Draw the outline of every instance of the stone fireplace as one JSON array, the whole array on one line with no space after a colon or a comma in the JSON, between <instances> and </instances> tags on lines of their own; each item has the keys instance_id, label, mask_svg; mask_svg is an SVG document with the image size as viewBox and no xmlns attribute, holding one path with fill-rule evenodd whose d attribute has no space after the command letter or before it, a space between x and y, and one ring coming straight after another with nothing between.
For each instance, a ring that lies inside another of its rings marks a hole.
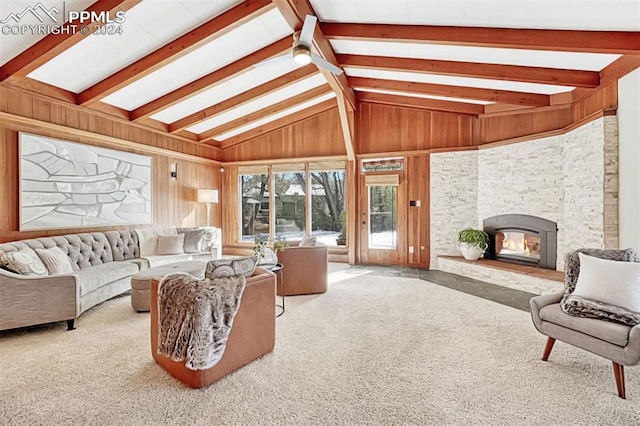
<instances>
[{"instance_id":1,"label":"stone fireplace","mask_svg":"<svg viewBox=\"0 0 640 426\"><path fill-rule=\"evenodd\" d=\"M483 228L489 235L490 242L486 253L486 257L497 260L555 270L556 266L557 246L557 227L556 223L539 217L521 214L505 214L484 219Z\"/></svg>"},{"instance_id":2,"label":"stone fireplace","mask_svg":"<svg viewBox=\"0 0 640 426\"><path fill-rule=\"evenodd\" d=\"M459 274L509 287L540 294L562 290L562 282L541 279L527 275L506 273L503 268L482 267L483 260L473 263L457 262L446 257L460 256L457 234L464 228L483 228L485 219L500 218L499 223L487 224L502 233L497 247L494 232L493 247L500 259L520 263L522 267L515 268L544 276L551 276L564 269L565 254L578 248L618 248L618 157L616 116L605 115L587 122L564 133L513 143L497 143L471 151L434 152L430 154L430 238L431 268ZM514 219L514 212L543 219L543 223L534 226L513 221L505 226L504 217ZM509 269L513 264L491 261L484 264L496 263ZM547 229L544 225L544 220L551 221Z\"/></svg>"}]
</instances>

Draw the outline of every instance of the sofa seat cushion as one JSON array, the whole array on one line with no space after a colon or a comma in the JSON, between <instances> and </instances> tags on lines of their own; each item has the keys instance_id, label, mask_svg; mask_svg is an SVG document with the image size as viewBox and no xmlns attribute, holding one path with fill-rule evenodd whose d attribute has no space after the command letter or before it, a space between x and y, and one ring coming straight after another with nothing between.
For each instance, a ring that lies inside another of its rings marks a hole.
<instances>
[{"instance_id":1,"label":"sofa seat cushion","mask_svg":"<svg viewBox=\"0 0 640 426\"><path fill-rule=\"evenodd\" d=\"M138 272L139 268L135 263L123 262L113 262L105 264L98 265L80 270L75 272L78 277L78 282L81 297L95 290L120 279L132 276Z\"/></svg>"},{"instance_id":2,"label":"sofa seat cushion","mask_svg":"<svg viewBox=\"0 0 640 426\"><path fill-rule=\"evenodd\" d=\"M184 254L166 255L155 255L143 256L143 258L147 260L149 264L149 267L153 267L160 266L172 263L181 262L192 260L192 255L188 253L182 253Z\"/></svg>"},{"instance_id":3,"label":"sofa seat cushion","mask_svg":"<svg viewBox=\"0 0 640 426\"><path fill-rule=\"evenodd\" d=\"M547 321L560 326L565 327L616 345L623 347L627 345L631 327L621 324L597 319L577 317L564 313L561 309L560 304L557 303L546 306L540 310L539 315L543 321Z\"/></svg>"}]
</instances>

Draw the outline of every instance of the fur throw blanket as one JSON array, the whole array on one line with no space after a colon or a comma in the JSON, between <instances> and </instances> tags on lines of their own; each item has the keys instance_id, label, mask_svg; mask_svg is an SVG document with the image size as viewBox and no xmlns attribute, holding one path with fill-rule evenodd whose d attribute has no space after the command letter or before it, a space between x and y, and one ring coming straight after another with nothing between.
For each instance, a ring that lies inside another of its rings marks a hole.
<instances>
[{"instance_id":1,"label":"fur throw blanket","mask_svg":"<svg viewBox=\"0 0 640 426\"><path fill-rule=\"evenodd\" d=\"M234 276L211 279L199 279L187 274L172 274L162 280L158 289L158 352L174 361L186 361L185 366L192 370L203 370L212 367L218 363L223 355L234 318L237 312L246 283L245 276Z\"/></svg>"}]
</instances>

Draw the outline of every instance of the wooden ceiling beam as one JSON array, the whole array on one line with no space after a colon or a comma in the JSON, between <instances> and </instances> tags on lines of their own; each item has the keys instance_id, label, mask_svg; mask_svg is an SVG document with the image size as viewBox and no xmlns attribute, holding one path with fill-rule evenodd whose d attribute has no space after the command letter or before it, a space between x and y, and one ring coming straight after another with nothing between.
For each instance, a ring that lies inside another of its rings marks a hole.
<instances>
[{"instance_id":1,"label":"wooden ceiling beam","mask_svg":"<svg viewBox=\"0 0 640 426\"><path fill-rule=\"evenodd\" d=\"M340 120L343 133L345 136L345 146L347 153L352 153L348 160L354 160L353 138L348 136L353 134L353 120L349 121L349 116L348 111L351 111L351 116L353 116L353 112L357 107L357 100L354 92L347 80L345 72L337 75L319 67L321 72L335 93L338 100L338 104L341 109ZM302 28L306 15L310 15L317 16L309 0L272 0L276 5L293 30L299 30ZM328 39L324 35L319 24L317 25L314 32L313 41L314 46L323 58L334 64L338 63L335 53ZM345 102L350 105L344 105Z\"/></svg>"},{"instance_id":2,"label":"wooden ceiling beam","mask_svg":"<svg viewBox=\"0 0 640 426\"><path fill-rule=\"evenodd\" d=\"M333 92L329 85L322 85L287 99L246 115L237 119L231 121L212 129L198 135L199 141L205 141L232 130L250 124L267 117L281 112L323 95ZM221 146L224 147L224 141Z\"/></svg>"},{"instance_id":3,"label":"wooden ceiling beam","mask_svg":"<svg viewBox=\"0 0 640 426\"><path fill-rule=\"evenodd\" d=\"M361 88L370 88L408 93L415 93L485 101L491 102L533 106L547 106L551 104L550 95L491 89L445 85L402 81L355 77L350 77L348 80L351 86L356 89Z\"/></svg>"},{"instance_id":4,"label":"wooden ceiling beam","mask_svg":"<svg viewBox=\"0 0 640 426\"><path fill-rule=\"evenodd\" d=\"M12 76L19 77L24 77L50 60L59 55L90 35L93 31L86 33L86 34L79 30L80 24L75 20L61 25L60 31L56 34L49 34L27 49L0 67L0 81L3 81ZM108 12L110 16L114 16L117 11L127 11L143 0L98 0L86 9L86 11L92 13ZM97 21L90 24L92 29L100 27L106 24L107 22Z\"/></svg>"},{"instance_id":5,"label":"wooden ceiling beam","mask_svg":"<svg viewBox=\"0 0 640 426\"><path fill-rule=\"evenodd\" d=\"M223 142L224 146L220 149L225 150L242 143L257 137L308 118L316 115L336 107L336 99L329 99L327 100L295 113L278 120L268 123L228 139Z\"/></svg>"},{"instance_id":6,"label":"wooden ceiling beam","mask_svg":"<svg viewBox=\"0 0 640 426\"><path fill-rule=\"evenodd\" d=\"M207 43L227 33L245 23L272 9L273 5L270 0L247 0L203 24L193 30L156 50L112 75L81 92L78 96L78 104L86 105L97 101L143 77L190 53Z\"/></svg>"},{"instance_id":7,"label":"wooden ceiling beam","mask_svg":"<svg viewBox=\"0 0 640 426\"><path fill-rule=\"evenodd\" d=\"M232 63L208 74L159 98L137 108L131 112L132 120L137 121L148 117L163 109L170 107L188 98L196 95L228 80L238 76L251 69L251 67L268 58L290 51L291 47L291 37L288 36L280 40Z\"/></svg>"},{"instance_id":8,"label":"wooden ceiling beam","mask_svg":"<svg viewBox=\"0 0 640 426\"><path fill-rule=\"evenodd\" d=\"M414 25L322 23L321 28L326 38L377 41L397 41L482 47L595 53L640 55L640 31L590 31L498 28L442 26Z\"/></svg>"},{"instance_id":9,"label":"wooden ceiling beam","mask_svg":"<svg viewBox=\"0 0 640 426\"><path fill-rule=\"evenodd\" d=\"M347 157L348 161L356 161L354 145L355 137L355 115L353 109L342 94L337 94L337 103L339 115Z\"/></svg>"},{"instance_id":10,"label":"wooden ceiling beam","mask_svg":"<svg viewBox=\"0 0 640 426\"><path fill-rule=\"evenodd\" d=\"M375 69L415 72L419 73L500 80L576 87L595 88L600 84L600 76L598 72L508 65L420 59L357 55L337 55L339 64L344 67Z\"/></svg>"},{"instance_id":11,"label":"wooden ceiling beam","mask_svg":"<svg viewBox=\"0 0 640 426\"><path fill-rule=\"evenodd\" d=\"M400 106L438 111L458 113L458 114L477 115L484 113L484 105L459 102L438 100L398 95L393 95L377 93L356 91L356 95L359 101L366 102Z\"/></svg>"},{"instance_id":12,"label":"wooden ceiling beam","mask_svg":"<svg viewBox=\"0 0 640 426\"><path fill-rule=\"evenodd\" d=\"M625 55L617 59L601 70L599 73L602 87L614 82L631 72L640 67L640 56L629 55ZM572 91L572 99L574 102L588 96L593 94L595 90L584 88L577 88Z\"/></svg>"},{"instance_id":13,"label":"wooden ceiling beam","mask_svg":"<svg viewBox=\"0 0 640 426\"><path fill-rule=\"evenodd\" d=\"M196 112L174 122L169 125L169 132L175 133L220 114L230 109L237 107L286 87L317 73L317 69L311 65L307 65L270 81L261 85L248 90L233 97L220 102L217 104Z\"/></svg>"},{"instance_id":14,"label":"wooden ceiling beam","mask_svg":"<svg viewBox=\"0 0 640 426\"><path fill-rule=\"evenodd\" d=\"M310 15L317 16L309 0L273 0L273 2L287 21L290 26L294 31L298 31L302 28L306 15ZM345 74L335 75L330 72L320 68L320 71L332 88L336 93L341 92L354 109L358 106L355 95L348 83ZM313 44L322 57L337 66L335 53L329 41L323 34L320 25L316 26L313 38Z\"/></svg>"}]
</instances>

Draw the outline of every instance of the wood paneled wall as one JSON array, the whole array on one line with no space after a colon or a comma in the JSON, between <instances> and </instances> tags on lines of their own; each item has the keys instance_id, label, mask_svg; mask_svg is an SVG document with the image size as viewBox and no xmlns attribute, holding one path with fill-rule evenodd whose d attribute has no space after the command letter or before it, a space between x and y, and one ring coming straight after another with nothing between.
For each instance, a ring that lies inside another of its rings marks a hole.
<instances>
[{"instance_id":1,"label":"wood paneled wall","mask_svg":"<svg viewBox=\"0 0 640 426\"><path fill-rule=\"evenodd\" d=\"M225 149L222 157L224 161L245 161L267 159L296 158L342 155L346 154L337 107L273 131L267 134Z\"/></svg>"},{"instance_id":2,"label":"wood paneled wall","mask_svg":"<svg viewBox=\"0 0 640 426\"><path fill-rule=\"evenodd\" d=\"M80 107L35 94L8 87L0 87L0 111L59 125L134 142L141 144L210 159L218 160L221 155L219 148L177 137L158 131L154 131L134 123Z\"/></svg>"},{"instance_id":3,"label":"wood paneled wall","mask_svg":"<svg viewBox=\"0 0 640 426\"><path fill-rule=\"evenodd\" d=\"M0 122L0 198L4 203L0 221L0 242L51 235L142 227L194 226L206 224L206 205L196 202L197 188L220 188L220 165L215 161L193 158L177 153L174 157L168 152L164 154L144 145L152 143L169 147L185 144L181 139L171 140L169 136L152 140L154 134L120 123L104 121L100 116L91 117L73 110L69 111L57 105L21 97L22 102L29 104L16 109L14 100L2 100L2 109L9 104L13 113L28 114L39 120L50 120L62 126L49 126L44 122L32 122L25 124L22 120L6 118ZM19 232L19 162L18 135L20 131L91 145L100 146L151 156L153 167L153 224L125 226ZM220 203L212 207L211 225L220 226ZM103 138L105 133L122 135L121 146L114 148L113 138ZM170 178L171 165L177 162L178 178L174 180Z\"/></svg>"},{"instance_id":4,"label":"wood paneled wall","mask_svg":"<svg viewBox=\"0 0 640 426\"><path fill-rule=\"evenodd\" d=\"M425 267L429 267L430 255L430 166L429 154L417 156L407 156L405 159L405 174L407 182L407 205L411 200L420 201L420 206L407 206L407 246L415 248L413 253L407 252L406 264L413 266Z\"/></svg>"},{"instance_id":5,"label":"wood paneled wall","mask_svg":"<svg viewBox=\"0 0 640 426\"><path fill-rule=\"evenodd\" d=\"M391 152L425 150L435 148L443 148L469 146L473 146L473 128L477 119L468 115L438 112L370 103L360 103L357 115L356 134L357 132L356 154L365 154L381 152Z\"/></svg>"}]
</instances>

